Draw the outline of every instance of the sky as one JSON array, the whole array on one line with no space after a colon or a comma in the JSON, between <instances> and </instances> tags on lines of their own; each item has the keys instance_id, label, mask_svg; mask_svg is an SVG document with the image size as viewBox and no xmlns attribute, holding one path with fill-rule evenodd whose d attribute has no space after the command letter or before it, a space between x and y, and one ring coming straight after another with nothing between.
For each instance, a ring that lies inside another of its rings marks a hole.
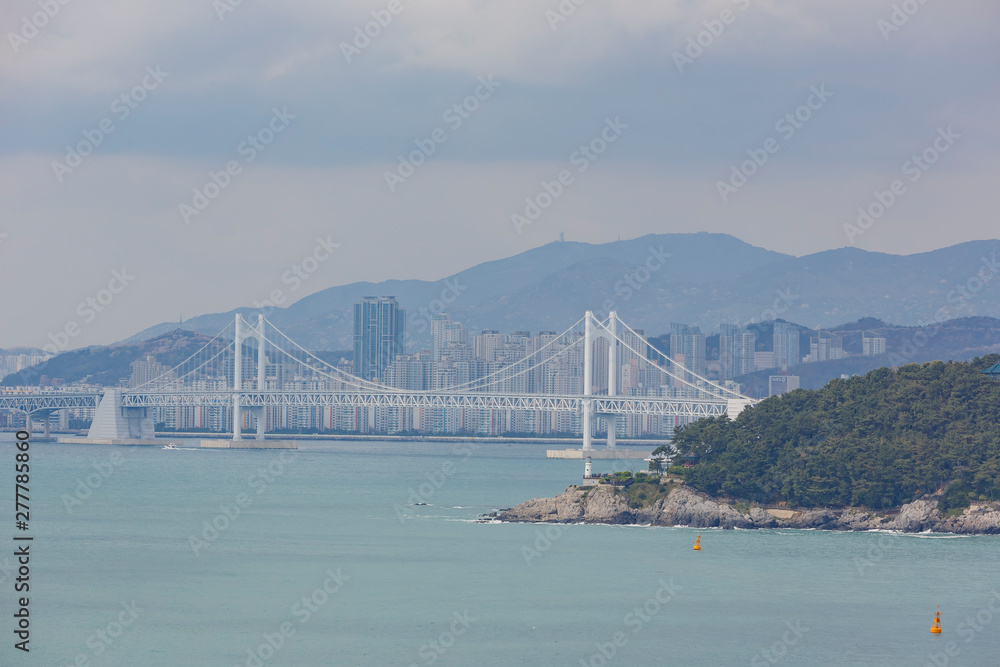
<instances>
[{"instance_id":1,"label":"sky","mask_svg":"<svg viewBox=\"0 0 1000 667\"><path fill-rule=\"evenodd\" d=\"M998 179L1000 6L992 0L407 0L272 1L210 0L4 0L0 20L0 347L56 345L60 349L117 341L155 323L260 303L276 290L292 301L332 285L399 278L437 280L475 264L511 255L559 239L597 243L655 233L719 231L772 250L802 255L847 245L903 255L997 236L993 202Z\"/></svg>"}]
</instances>

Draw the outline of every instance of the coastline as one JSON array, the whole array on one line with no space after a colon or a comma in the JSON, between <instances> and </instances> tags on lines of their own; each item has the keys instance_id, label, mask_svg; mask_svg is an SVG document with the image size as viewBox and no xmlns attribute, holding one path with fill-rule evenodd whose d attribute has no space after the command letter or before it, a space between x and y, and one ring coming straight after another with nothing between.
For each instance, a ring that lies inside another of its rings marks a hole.
<instances>
[{"instance_id":1,"label":"coastline","mask_svg":"<svg viewBox=\"0 0 1000 667\"><path fill-rule=\"evenodd\" d=\"M761 507L748 507L745 511L683 485L670 484L662 486L665 496L642 506L631 506L625 490L609 485L582 487L572 485L555 498L536 498L484 517L510 523L572 523L734 529L773 529L777 528L867 532L884 531L911 533L929 532L962 535L1000 535L1000 510L976 511L967 510L959 516L944 516L937 510L937 499L920 499L884 513L858 508L828 509L791 509L771 510Z\"/></svg>"}]
</instances>

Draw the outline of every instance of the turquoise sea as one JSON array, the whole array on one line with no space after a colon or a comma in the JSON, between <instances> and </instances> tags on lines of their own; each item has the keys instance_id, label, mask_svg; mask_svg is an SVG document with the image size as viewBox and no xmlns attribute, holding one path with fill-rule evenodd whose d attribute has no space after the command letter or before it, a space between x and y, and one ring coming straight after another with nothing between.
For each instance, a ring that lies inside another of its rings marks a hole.
<instances>
[{"instance_id":1,"label":"turquoise sea","mask_svg":"<svg viewBox=\"0 0 1000 667\"><path fill-rule=\"evenodd\" d=\"M702 531L702 552L691 550L698 531L684 528L475 524L478 515L538 496L556 495L581 475L581 462L545 460L543 445L302 441L298 452L176 450L34 443L31 462L31 653L14 650L14 447L9 433L0 448L4 462L0 604L3 610L1 665L87 666L420 665L987 665L1000 665L1000 538L801 531ZM938 604L943 612L943 634L928 633Z\"/></svg>"}]
</instances>

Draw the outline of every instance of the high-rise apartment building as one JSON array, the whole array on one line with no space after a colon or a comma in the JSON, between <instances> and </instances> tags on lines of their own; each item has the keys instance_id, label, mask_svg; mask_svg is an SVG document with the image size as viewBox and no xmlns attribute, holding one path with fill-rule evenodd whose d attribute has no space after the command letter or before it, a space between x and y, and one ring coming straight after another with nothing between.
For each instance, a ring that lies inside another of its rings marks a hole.
<instances>
[{"instance_id":1,"label":"high-rise apartment building","mask_svg":"<svg viewBox=\"0 0 1000 667\"><path fill-rule=\"evenodd\" d=\"M706 337L698 327L690 327L684 324L671 323L670 354L672 358L684 364L689 370L698 375L704 376L706 367Z\"/></svg>"},{"instance_id":2,"label":"high-rise apartment building","mask_svg":"<svg viewBox=\"0 0 1000 667\"><path fill-rule=\"evenodd\" d=\"M432 349L432 360L439 363L446 351L453 348L468 344L468 334L461 323L450 319L446 312L435 316L431 321Z\"/></svg>"},{"instance_id":3,"label":"high-rise apartment building","mask_svg":"<svg viewBox=\"0 0 1000 667\"><path fill-rule=\"evenodd\" d=\"M132 372L128 384L129 388L135 388L145 386L150 384L162 386L177 379L177 374L166 366L156 361L154 356L147 356L145 360L138 360L131 363Z\"/></svg>"},{"instance_id":4,"label":"high-rise apartment building","mask_svg":"<svg viewBox=\"0 0 1000 667\"><path fill-rule=\"evenodd\" d=\"M824 332L818 331L816 336L810 337L810 353L804 359L804 361L810 363L841 359L847 356L843 349L842 336Z\"/></svg>"},{"instance_id":5,"label":"high-rise apartment building","mask_svg":"<svg viewBox=\"0 0 1000 667\"><path fill-rule=\"evenodd\" d=\"M883 336L879 336L869 332L863 332L862 337L862 350L863 356L877 356L886 354L887 339Z\"/></svg>"},{"instance_id":6,"label":"high-rise apartment building","mask_svg":"<svg viewBox=\"0 0 1000 667\"><path fill-rule=\"evenodd\" d=\"M483 329L481 333L473 337L473 348L475 357L488 363L496 362L502 354L505 340L503 336L496 330Z\"/></svg>"},{"instance_id":7,"label":"high-rise apartment building","mask_svg":"<svg viewBox=\"0 0 1000 667\"><path fill-rule=\"evenodd\" d=\"M720 380L730 380L736 377L750 373L756 370L755 357L756 334L734 324L721 324L719 345L720 357Z\"/></svg>"},{"instance_id":8,"label":"high-rise apartment building","mask_svg":"<svg viewBox=\"0 0 1000 667\"><path fill-rule=\"evenodd\" d=\"M773 366L778 368L785 369L798 365L802 360L800 356L799 329L789 322L775 321L773 335Z\"/></svg>"},{"instance_id":9,"label":"high-rise apartment building","mask_svg":"<svg viewBox=\"0 0 1000 667\"><path fill-rule=\"evenodd\" d=\"M360 303L355 304L354 323L354 353L355 375L367 380L381 380L385 370L398 354L402 354L405 329L405 311L401 309L394 296L384 297L364 297Z\"/></svg>"}]
</instances>

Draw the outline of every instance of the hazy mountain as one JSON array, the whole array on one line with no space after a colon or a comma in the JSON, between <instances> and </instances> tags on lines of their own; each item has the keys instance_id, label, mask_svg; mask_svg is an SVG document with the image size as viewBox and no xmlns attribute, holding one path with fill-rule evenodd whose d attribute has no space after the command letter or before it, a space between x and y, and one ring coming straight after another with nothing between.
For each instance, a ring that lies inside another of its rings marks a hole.
<instances>
[{"instance_id":1,"label":"hazy mountain","mask_svg":"<svg viewBox=\"0 0 1000 667\"><path fill-rule=\"evenodd\" d=\"M395 280L378 283L363 282L327 288L284 308L274 308L267 316L298 342L313 349L351 349L354 303L365 295L394 295L408 312L408 349L429 344L425 315L443 306L452 318L464 322L469 330L562 330L580 318L587 308L603 313L613 306L627 323L653 334L665 332L672 321L698 325L707 332L717 329L719 322L743 322L781 317L811 327L828 327L867 316L904 325L916 325L940 312L947 318L1000 314L1000 290L975 276L999 277L994 262L1000 251L1000 241L978 241L905 257L847 247L797 258L750 245L726 234L655 234L606 244L555 242L508 258L480 264L441 281ZM129 340L142 340L179 327L212 335L231 323L235 311L195 317L182 324L164 323L141 332ZM241 307L240 311L255 317L253 309ZM969 290L964 298L957 290L961 285Z\"/></svg>"},{"instance_id":2,"label":"hazy mountain","mask_svg":"<svg viewBox=\"0 0 1000 667\"><path fill-rule=\"evenodd\" d=\"M946 321L939 326L927 328L899 326L868 318L829 329L843 336L844 350L860 355L862 331L886 336L889 354L876 357L852 357L840 360L797 365L789 370L791 374L800 376L802 388L819 389L832 379L846 375L863 374L880 367L937 360L964 361L1000 351L1000 318L974 317ZM4 386L39 385L42 379L49 385L54 379L61 383L84 382L114 386L130 377L132 362L152 356L161 363L171 368L211 341L206 335L176 329L148 340L104 346L96 346L62 353L37 366L9 375L0 382ZM737 378L749 396L767 397L769 376L778 372L771 368ZM773 322L751 325L759 332L757 349L770 350ZM321 351L316 354L332 365L351 355L349 351L339 352ZM669 354L669 336L650 337L650 343ZM718 356L718 335L708 339L709 356ZM808 352L809 331L801 331L803 353ZM253 355L252 348L247 348L247 355Z\"/></svg>"},{"instance_id":3,"label":"hazy mountain","mask_svg":"<svg viewBox=\"0 0 1000 667\"><path fill-rule=\"evenodd\" d=\"M131 375L131 363L151 356L161 363L171 367L181 362L210 342L211 338L194 332L176 329L153 338L133 343L123 343L110 346L93 346L61 353L40 364L6 376L0 383L4 386L36 386L42 383L49 384L56 380L62 383L84 382L106 386L114 386ZM213 345L220 346L218 341Z\"/></svg>"},{"instance_id":4,"label":"hazy mountain","mask_svg":"<svg viewBox=\"0 0 1000 667\"><path fill-rule=\"evenodd\" d=\"M970 317L947 321L938 325L926 327L908 327L889 324L869 318L836 327L830 330L843 336L843 346L846 351L860 355L862 351L862 332L870 332L886 337L888 354L872 357L857 356L839 360L802 364L789 369L789 374L800 376L800 387L807 389L819 389L833 379L846 375L862 375L876 368L940 360L947 361L965 361L1000 352L1000 319L985 317ZM778 373L776 369L759 371L737 378L749 395L762 398L768 395L768 377ZM807 330L800 341L803 355L809 352ZM771 340L766 340L765 347L770 350Z\"/></svg>"}]
</instances>

